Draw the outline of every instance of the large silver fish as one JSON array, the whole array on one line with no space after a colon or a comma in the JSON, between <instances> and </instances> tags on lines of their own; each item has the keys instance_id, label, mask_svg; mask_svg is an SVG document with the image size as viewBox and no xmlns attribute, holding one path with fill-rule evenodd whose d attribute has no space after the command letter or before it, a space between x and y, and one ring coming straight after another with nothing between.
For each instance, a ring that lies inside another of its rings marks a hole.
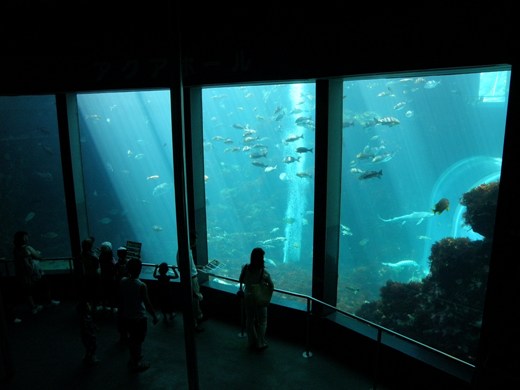
<instances>
[{"instance_id":1,"label":"large silver fish","mask_svg":"<svg viewBox=\"0 0 520 390\"><path fill-rule=\"evenodd\" d=\"M416 261L406 259L408 260L402 260L394 263L388 262L382 262L381 265L396 269L400 269L408 267L419 267L419 265Z\"/></svg>"},{"instance_id":2,"label":"large silver fish","mask_svg":"<svg viewBox=\"0 0 520 390\"><path fill-rule=\"evenodd\" d=\"M378 216L381 221L386 222L399 222L399 221L403 224L410 220L417 220L416 226L423 222L424 219L427 218L431 217L435 215L432 211L420 212L413 211L412 213L388 219L384 219L379 216Z\"/></svg>"}]
</instances>

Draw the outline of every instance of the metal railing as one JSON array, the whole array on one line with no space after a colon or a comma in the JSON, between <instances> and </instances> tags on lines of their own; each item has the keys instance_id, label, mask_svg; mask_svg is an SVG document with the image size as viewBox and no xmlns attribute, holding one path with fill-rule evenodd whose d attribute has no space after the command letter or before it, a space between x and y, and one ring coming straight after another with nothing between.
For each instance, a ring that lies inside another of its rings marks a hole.
<instances>
[{"instance_id":1,"label":"metal railing","mask_svg":"<svg viewBox=\"0 0 520 390\"><path fill-rule=\"evenodd\" d=\"M381 348L383 344L382 339L383 334L387 334L412 344L412 345L419 346L429 351L444 357L453 362L458 363L468 368L474 369L476 367L471 364L439 350L377 324L342 310L334 306L308 295L298 293L286 290L275 288L273 292L302 299L306 301L305 322L305 349L302 356L306 358L312 357L311 346L311 318L314 314L313 307L316 304L340 314L346 318L353 320L375 330L377 335L375 339L376 343L376 349L374 358L373 369L374 382L372 388L376 389L378 380ZM68 271L72 274L74 271L74 259L71 257L57 257L41 259L43 263L51 261L66 261L68 264ZM14 260L1 259L0 262L3 264L5 273L0 275L13 276L15 275L10 275L9 268L14 266ZM228 281L233 282L239 285L239 280L211 273L204 272L207 276ZM244 314L242 309L241 318L241 337L245 336ZM155 267L156 263L143 263L143 267Z\"/></svg>"},{"instance_id":2,"label":"metal railing","mask_svg":"<svg viewBox=\"0 0 520 390\"><path fill-rule=\"evenodd\" d=\"M376 343L376 348L373 366L373 385L372 389L376 389L379 376L379 368L382 343L382 337L385 333L412 344L423 348L429 351L442 356L455 363L456 362L473 369L475 366L469 363L408 337L377 324L357 316L351 313L346 312L334 306L310 296L285 290L275 288L274 292L306 300L305 343L305 349L303 356L307 358L312 356L310 336L311 336L311 318L314 314L312 305L317 304L322 306L342 315L346 318L354 320L371 328L375 329L377 336L375 339ZM205 274L211 277L237 283L239 283L238 279L231 278L205 272ZM242 322L242 333L244 326Z\"/></svg>"},{"instance_id":3,"label":"metal railing","mask_svg":"<svg viewBox=\"0 0 520 390\"><path fill-rule=\"evenodd\" d=\"M39 260L44 272L50 272L63 271L68 272L72 274L74 271L74 261L73 257L50 257L48 258L43 258ZM0 259L0 276L5 277L15 277L15 261L12 259ZM53 262L53 261L62 262L67 262L67 267L61 268L50 268L46 266L46 263Z\"/></svg>"}]
</instances>

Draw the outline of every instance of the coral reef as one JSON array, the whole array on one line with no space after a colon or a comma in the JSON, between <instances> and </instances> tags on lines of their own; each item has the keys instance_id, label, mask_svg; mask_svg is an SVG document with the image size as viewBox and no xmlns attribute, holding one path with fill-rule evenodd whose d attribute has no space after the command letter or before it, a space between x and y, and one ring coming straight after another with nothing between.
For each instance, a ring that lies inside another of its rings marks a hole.
<instances>
[{"instance_id":1,"label":"coral reef","mask_svg":"<svg viewBox=\"0 0 520 390\"><path fill-rule=\"evenodd\" d=\"M381 289L380 300L364 304L355 314L463 360L474 363L477 352L487 281L499 185L499 181L480 185L463 195L459 203L467 207L463 215L465 224L484 237L482 240L471 240L467 238L444 238L433 244L429 258L430 262L430 273L419 282L404 283L389 281Z\"/></svg>"}]
</instances>

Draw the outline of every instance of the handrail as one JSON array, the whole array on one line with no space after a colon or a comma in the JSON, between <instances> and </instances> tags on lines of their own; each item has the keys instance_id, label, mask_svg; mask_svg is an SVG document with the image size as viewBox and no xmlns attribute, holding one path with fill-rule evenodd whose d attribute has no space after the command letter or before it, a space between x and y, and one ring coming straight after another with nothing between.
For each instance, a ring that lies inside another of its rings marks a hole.
<instances>
[{"instance_id":1,"label":"handrail","mask_svg":"<svg viewBox=\"0 0 520 390\"><path fill-rule=\"evenodd\" d=\"M385 327L342 310L334 306L308 295L275 288L274 291L282 294L304 299L306 300L306 318L305 341L305 350L303 354L304 357L311 357L312 353L310 350L310 332L312 309L312 304L319 304L358 322L364 324L377 330L377 345L376 354L374 358L374 384L373 389L375 390L377 385L377 378L379 370L379 359L383 332L414 344L471 368L475 368L475 366L458 358L394 331ZM69 271L73 274L73 257L54 257L39 259L44 262L51 261L68 261L69 265ZM208 276L237 283L240 283L238 279L218 275L199 270ZM7 263L14 263L14 260L2 258L0 261L4 264L8 277L9 275ZM148 267L155 267L156 264L143 262L142 265ZM242 322L242 337L244 328ZM173 268L179 268L176 266L170 266ZM241 319L243 322L243 314Z\"/></svg>"},{"instance_id":2,"label":"handrail","mask_svg":"<svg viewBox=\"0 0 520 390\"><path fill-rule=\"evenodd\" d=\"M73 264L74 258L70 256L66 256L68 257L49 257L38 259L38 260L42 262L42 263L52 261L67 261L68 263L69 272L72 274L74 272L74 268ZM5 273L5 276L10 277L9 264L13 264L15 263L14 259L1 258L0 261L3 265ZM3 271L0 275L4 275Z\"/></svg>"},{"instance_id":3,"label":"handrail","mask_svg":"<svg viewBox=\"0 0 520 390\"><path fill-rule=\"evenodd\" d=\"M374 383L372 389L376 390L377 384L377 380L379 369L379 360L382 343L382 338L383 332L422 347L428 350L439 354L447 358L472 368L476 367L475 366L458 358L408 337L370 321L357 316L351 313L346 312L334 306L308 295L275 288L274 291L283 294L300 298L305 299L307 303L306 308L305 350L303 357L311 357L310 344L310 319L312 312L311 303L319 304L347 317L374 328L377 330L377 345L376 354L374 358ZM231 278L210 273L204 272L208 276L233 282L239 283L238 279Z\"/></svg>"}]
</instances>

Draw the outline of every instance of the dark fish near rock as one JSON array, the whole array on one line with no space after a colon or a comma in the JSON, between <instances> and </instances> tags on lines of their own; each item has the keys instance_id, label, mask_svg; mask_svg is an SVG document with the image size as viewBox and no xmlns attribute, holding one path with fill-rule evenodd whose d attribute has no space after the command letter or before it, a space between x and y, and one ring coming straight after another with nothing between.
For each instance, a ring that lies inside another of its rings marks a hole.
<instances>
[{"instance_id":1,"label":"dark fish near rock","mask_svg":"<svg viewBox=\"0 0 520 390\"><path fill-rule=\"evenodd\" d=\"M450 203L448 199L446 198L442 198L437 202L432 210L433 213L436 214L440 214L445 210L449 211L449 207Z\"/></svg>"}]
</instances>

